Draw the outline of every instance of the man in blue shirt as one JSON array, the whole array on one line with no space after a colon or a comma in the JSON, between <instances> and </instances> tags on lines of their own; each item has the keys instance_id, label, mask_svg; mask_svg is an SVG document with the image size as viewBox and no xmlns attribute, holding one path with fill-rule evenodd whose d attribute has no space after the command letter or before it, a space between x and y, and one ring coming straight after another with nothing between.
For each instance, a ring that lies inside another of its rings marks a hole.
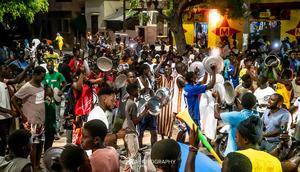
<instances>
[{"instance_id":1,"label":"man in blue shirt","mask_svg":"<svg viewBox=\"0 0 300 172\"><path fill-rule=\"evenodd\" d=\"M224 154L226 155L231 152L237 151L236 136L236 130L239 123L245 120L249 117L253 115L259 116L258 112L254 111L253 109L256 104L256 97L251 93L245 93L242 97L241 103L243 107L243 110L239 112L237 111L228 112L220 113L220 105L219 107L220 99L219 94L215 92L214 94L213 94L216 100L215 107L215 118L221 120L225 123L230 125L230 128L228 134L228 140L226 149Z\"/></svg>"},{"instance_id":2,"label":"man in blue shirt","mask_svg":"<svg viewBox=\"0 0 300 172\"><path fill-rule=\"evenodd\" d=\"M264 125L264 132L263 136L264 138L261 144L261 150L266 150L267 152L271 152L272 150L276 148L280 141L279 136L284 130L286 130L289 121L291 117L291 115L289 111L281 107L283 103L283 97L279 94L276 93L270 96L268 103L268 108L264 113L262 117L262 118Z\"/></svg>"},{"instance_id":3,"label":"man in blue shirt","mask_svg":"<svg viewBox=\"0 0 300 172\"><path fill-rule=\"evenodd\" d=\"M187 82L184 87L184 94L185 102L187 105L189 113L192 118L196 124L200 127L200 119L199 100L199 96L201 93L205 93L205 91L210 89L213 88L214 84L215 84L216 78L215 66L212 66L211 68L214 72L212 76L212 80L206 85L201 84L204 83L205 83L207 79L207 73L206 73L202 82L203 83L197 83L197 77L196 73L192 72L188 72L186 75L186 82Z\"/></svg>"}]
</instances>

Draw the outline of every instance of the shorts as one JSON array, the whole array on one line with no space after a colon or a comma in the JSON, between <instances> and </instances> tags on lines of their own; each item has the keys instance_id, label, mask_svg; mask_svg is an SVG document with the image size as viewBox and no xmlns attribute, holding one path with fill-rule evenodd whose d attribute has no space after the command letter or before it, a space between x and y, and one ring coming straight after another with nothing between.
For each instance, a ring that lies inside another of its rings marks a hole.
<instances>
[{"instance_id":1,"label":"shorts","mask_svg":"<svg viewBox=\"0 0 300 172\"><path fill-rule=\"evenodd\" d=\"M32 143L37 144L41 143L39 142L44 142L45 140L45 126L42 124L31 124L31 133Z\"/></svg>"},{"instance_id":2,"label":"shorts","mask_svg":"<svg viewBox=\"0 0 300 172\"><path fill-rule=\"evenodd\" d=\"M147 115L149 116L144 117L141 121L138 126L139 130L140 137L144 137L143 136L145 130L153 131L157 130L156 117L152 115Z\"/></svg>"}]
</instances>

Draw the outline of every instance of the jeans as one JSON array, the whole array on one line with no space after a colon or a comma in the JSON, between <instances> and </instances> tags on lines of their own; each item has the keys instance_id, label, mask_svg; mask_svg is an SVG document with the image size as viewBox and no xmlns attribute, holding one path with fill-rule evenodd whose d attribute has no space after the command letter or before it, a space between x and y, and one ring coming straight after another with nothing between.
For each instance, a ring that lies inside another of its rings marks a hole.
<instances>
[{"instance_id":1,"label":"jeans","mask_svg":"<svg viewBox=\"0 0 300 172\"><path fill-rule=\"evenodd\" d=\"M12 122L12 118L10 118L6 119L0 120L0 156L4 156L6 152L7 148L7 144L9 133L10 126Z\"/></svg>"},{"instance_id":2,"label":"jeans","mask_svg":"<svg viewBox=\"0 0 300 172\"><path fill-rule=\"evenodd\" d=\"M279 141L272 141L262 140L260 148L261 150L265 150L269 153L276 148L276 147L279 143Z\"/></svg>"},{"instance_id":3,"label":"jeans","mask_svg":"<svg viewBox=\"0 0 300 172\"><path fill-rule=\"evenodd\" d=\"M52 147L54 139L54 137L55 133L56 133L54 128L52 129L45 129L45 139L44 148L44 152L45 152L51 147Z\"/></svg>"},{"instance_id":4,"label":"jeans","mask_svg":"<svg viewBox=\"0 0 300 172\"><path fill-rule=\"evenodd\" d=\"M67 141L66 139L67 144L72 143L72 130L70 130L66 129L66 137Z\"/></svg>"}]
</instances>

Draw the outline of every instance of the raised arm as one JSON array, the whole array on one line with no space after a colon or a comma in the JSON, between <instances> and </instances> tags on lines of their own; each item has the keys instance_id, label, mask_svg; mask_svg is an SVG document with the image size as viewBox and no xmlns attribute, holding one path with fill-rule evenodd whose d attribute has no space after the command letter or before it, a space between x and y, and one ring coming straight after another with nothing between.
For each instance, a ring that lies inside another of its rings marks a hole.
<instances>
[{"instance_id":1,"label":"raised arm","mask_svg":"<svg viewBox=\"0 0 300 172\"><path fill-rule=\"evenodd\" d=\"M85 75L84 71L84 67L82 65L80 68L81 72L79 78L77 82L73 83L72 87L74 87L72 88L78 91L81 91L84 80Z\"/></svg>"},{"instance_id":2,"label":"raised arm","mask_svg":"<svg viewBox=\"0 0 300 172\"><path fill-rule=\"evenodd\" d=\"M16 78L7 80L6 83L7 85L11 85L19 83L23 81L24 80L27 73L32 67L34 67L35 62L33 61L31 61L29 66L19 74Z\"/></svg>"},{"instance_id":3,"label":"raised arm","mask_svg":"<svg viewBox=\"0 0 300 172\"><path fill-rule=\"evenodd\" d=\"M190 143L189 152L185 168L185 172L195 172L195 163L196 157L198 150L199 141L198 136L198 130L193 124L193 130L192 128L189 140Z\"/></svg>"},{"instance_id":4,"label":"raised arm","mask_svg":"<svg viewBox=\"0 0 300 172\"><path fill-rule=\"evenodd\" d=\"M158 77L159 76L159 72L162 65L165 61L167 59L167 55L165 54L161 56L160 61L154 72L155 76Z\"/></svg>"},{"instance_id":5,"label":"raised arm","mask_svg":"<svg viewBox=\"0 0 300 172\"><path fill-rule=\"evenodd\" d=\"M215 66L211 66L211 68L213 71L212 79L207 85L206 90L209 90L213 88L215 84L216 80L216 67Z\"/></svg>"},{"instance_id":6,"label":"raised arm","mask_svg":"<svg viewBox=\"0 0 300 172\"><path fill-rule=\"evenodd\" d=\"M219 120L221 120L220 113L221 113L220 110L220 106L221 100L220 102L220 97L217 91L214 91L213 94L214 99L215 97L214 112L214 117Z\"/></svg>"}]
</instances>

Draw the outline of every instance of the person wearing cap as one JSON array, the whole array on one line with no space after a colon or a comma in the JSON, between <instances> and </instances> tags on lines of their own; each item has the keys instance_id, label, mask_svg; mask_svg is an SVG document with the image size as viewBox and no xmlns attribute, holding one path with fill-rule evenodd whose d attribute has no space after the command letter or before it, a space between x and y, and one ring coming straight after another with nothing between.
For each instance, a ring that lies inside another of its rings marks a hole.
<instances>
[{"instance_id":1,"label":"person wearing cap","mask_svg":"<svg viewBox=\"0 0 300 172\"><path fill-rule=\"evenodd\" d=\"M256 104L256 98L253 94L248 92L248 93L243 94L241 101L241 104L243 108L241 111L237 111L225 112L221 113L220 110L220 105L221 101L218 92L214 92L213 95L215 98L215 108L214 106L215 111L214 115L216 119L222 120L225 123L230 125L230 129L229 129L227 145L226 149L224 153L226 155L231 152L233 152L237 150L236 134L237 125L238 126L240 122L250 117L251 116L259 116L258 112L257 111L253 109Z\"/></svg>"}]
</instances>

